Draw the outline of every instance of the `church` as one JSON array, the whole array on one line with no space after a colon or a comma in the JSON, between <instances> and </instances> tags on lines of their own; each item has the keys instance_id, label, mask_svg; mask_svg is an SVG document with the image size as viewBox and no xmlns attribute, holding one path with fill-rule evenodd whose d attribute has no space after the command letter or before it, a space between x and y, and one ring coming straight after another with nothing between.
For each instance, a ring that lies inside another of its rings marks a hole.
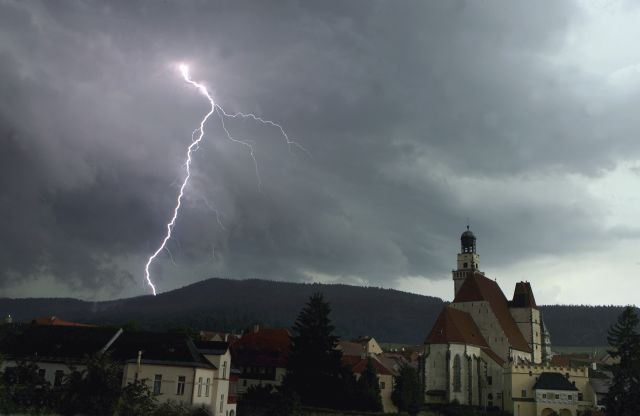
<instances>
[{"instance_id":1,"label":"church","mask_svg":"<svg viewBox=\"0 0 640 416\"><path fill-rule=\"evenodd\" d=\"M587 367L555 367L550 364L551 353L550 336L543 322L542 314L536 304L531 284L527 282L517 282L511 300L507 298L497 283L480 271L480 257L476 250L476 237L468 227L460 236L461 248L457 258L457 268L452 271L454 286L454 300L443 309L425 340L421 374L424 382L426 403L457 403L485 408L503 409L517 415L545 416L549 415L576 416L582 411L593 407L593 391L590 386Z\"/></svg>"}]
</instances>

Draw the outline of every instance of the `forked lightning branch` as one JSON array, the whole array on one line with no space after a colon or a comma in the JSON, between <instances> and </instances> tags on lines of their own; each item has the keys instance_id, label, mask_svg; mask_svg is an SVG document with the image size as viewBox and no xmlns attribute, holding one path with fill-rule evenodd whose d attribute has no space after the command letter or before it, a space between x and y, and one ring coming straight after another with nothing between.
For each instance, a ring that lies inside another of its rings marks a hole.
<instances>
[{"instance_id":1,"label":"forked lightning branch","mask_svg":"<svg viewBox=\"0 0 640 416\"><path fill-rule=\"evenodd\" d=\"M221 127L227 139L235 143L246 147L254 165L257 183L259 188L261 187L261 177L253 146L250 142L238 139L233 136L225 123L225 119L232 118L241 118L250 119L263 125L277 128L284 139L290 150L294 146L308 153L302 145L291 139L280 124L263 118L251 113L228 113L219 105L215 102L205 85L192 80L188 66L181 63L178 67L180 73L185 81L197 89L208 101L210 105L209 111L205 114L196 130L192 133L192 142L187 148L185 163L185 176L181 184L172 215L166 226L166 230L163 240L156 250L147 260L144 270L146 282L151 289L154 296L157 294L156 287L152 280L150 268L161 252L166 250L168 241L170 240L180 212L185 191L191 177L192 154L197 151L205 133L204 127L210 117L215 113L219 118Z\"/></svg>"}]
</instances>

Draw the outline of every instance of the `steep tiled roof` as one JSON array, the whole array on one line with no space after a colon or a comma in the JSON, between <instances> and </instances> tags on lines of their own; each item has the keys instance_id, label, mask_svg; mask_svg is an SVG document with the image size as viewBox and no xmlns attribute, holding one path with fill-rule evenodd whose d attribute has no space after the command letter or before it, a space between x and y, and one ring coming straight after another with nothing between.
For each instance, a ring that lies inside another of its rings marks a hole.
<instances>
[{"instance_id":1,"label":"steep tiled roof","mask_svg":"<svg viewBox=\"0 0 640 416\"><path fill-rule=\"evenodd\" d=\"M425 340L425 344L452 343L462 343L487 348L489 347L486 341L471 316L466 312L447 306L442 311L438 317L431 331Z\"/></svg>"},{"instance_id":2,"label":"steep tiled roof","mask_svg":"<svg viewBox=\"0 0 640 416\"><path fill-rule=\"evenodd\" d=\"M552 390L577 391L578 389L563 375L559 373L547 372L543 372L538 378L533 389Z\"/></svg>"},{"instance_id":3,"label":"steep tiled roof","mask_svg":"<svg viewBox=\"0 0 640 416\"><path fill-rule=\"evenodd\" d=\"M138 355L138 351L142 351L142 363L159 363L170 365L213 368L211 364L199 353L191 340L185 334L170 333L126 331L122 332L115 328L93 327L22 325L16 325L0 334L0 353L10 357L28 357L37 356L44 361L64 362L81 360L86 356L100 352L109 345L107 351L113 359L122 362L136 361Z\"/></svg>"},{"instance_id":4,"label":"steep tiled roof","mask_svg":"<svg viewBox=\"0 0 640 416\"><path fill-rule=\"evenodd\" d=\"M567 355L557 354L553 356L552 357L550 361L550 365L556 367L567 367L571 365L571 357Z\"/></svg>"},{"instance_id":5,"label":"steep tiled roof","mask_svg":"<svg viewBox=\"0 0 640 416\"><path fill-rule=\"evenodd\" d=\"M342 359L342 363L350 367L355 374L361 374L365 369L367 365L367 359L370 359L372 363L375 370L376 374L381 375L393 375L393 369L388 368L384 365L375 357L367 357L363 358L360 356L347 355L343 355Z\"/></svg>"},{"instance_id":6,"label":"steep tiled roof","mask_svg":"<svg viewBox=\"0 0 640 416\"><path fill-rule=\"evenodd\" d=\"M203 341L197 340L193 342L200 353L214 355L222 355L227 352L229 348L229 343L222 341Z\"/></svg>"},{"instance_id":7,"label":"steep tiled roof","mask_svg":"<svg viewBox=\"0 0 640 416\"><path fill-rule=\"evenodd\" d=\"M537 307L531 286L529 282L518 282L515 287L514 291L513 300L509 303L511 307L526 308L537 308Z\"/></svg>"},{"instance_id":8,"label":"steep tiled roof","mask_svg":"<svg viewBox=\"0 0 640 416\"><path fill-rule=\"evenodd\" d=\"M238 341L231 345L231 350L234 366L254 366L285 367L290 348L290 334L288 330L283 328L268 328L244 334Z\"/></svg>"},{"instance_id":9,"label":"steep tiled roof","mask_svg":"<svg viewBox=\"0 0 640 416\"><path fill-rule=\"evenodd\" d=\"M502 366L505 362L505 360L503 359L497 354L492 350L489 348L483 348L482 351L484 352L492 359L497 363Z\"/></svg>"},{"instance_id":10,"label":"steep tiled roof","mask_svg":"<svg viewBox=\"0 0 640 416\"><path fill-rule=\"evenodd\" d=\"M509 342L512 347L518 350L526 352L531 352L530 348L527 342L517 326L508 308L508 302L502 291L496 282L491 280L479 273L467 277L457 293L453 303L471 302L478 301L487 301L490 306Z\"/></svg>"},{"instance_id":11,"label":"steep tiled roof","mask_svg":"<svg viewBox=\"0 0 640 416\"><path fill-rule=\"evenodd\" d=\"M65 326L35 325L16 324L2 328L0 336L0 352L3 356L12 358L37 356L43 360L50 360L63 362L67 360L79 360L88 355L96 353L102 349L117 332L117 329L109 328L101 328Z\"/></svg>"},{"instance_id":12,"label":"steep tiled roof","mask_svg":"<svg viewBox=\"0 0 640 416\"><path fill-rule=\"evenodd\" d=\"M340 340L338 343L337 349L340 349L344 355L352 355L356 356L360 355L365 352L364 345L351 341L346 341Z\"/></svg>"},{"instance_id":13,"label":"steep tiled roof","mask_svg":"<svg viewBox=\"0 0 640 416\"><path fill-rule=\"evenodd\" d=\"M130 362L137 360L138 351L142 351L142 363L148 363L197 367L215 368L197 349L191 339L186 334L145 331L125 331L113 344L108 351L112 354L113 358Z\"/></svg>"}]
</instances>

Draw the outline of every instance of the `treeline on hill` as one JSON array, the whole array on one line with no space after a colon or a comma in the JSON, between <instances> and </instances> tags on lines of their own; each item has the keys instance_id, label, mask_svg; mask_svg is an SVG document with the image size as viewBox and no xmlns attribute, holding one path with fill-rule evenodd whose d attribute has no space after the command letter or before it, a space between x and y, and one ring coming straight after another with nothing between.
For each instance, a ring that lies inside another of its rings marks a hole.
<instances>
[{"instance_id":1,"label":"treeline on hill","mask_svg":"<svg viewBox=\"0 0 640 416\"><path fill-rule=\"evenodd\" d=\"M155 296L146 296L102 302L85 302L73 299L0 299L0 313L4 315L10 313L16 321L27 321L37 316L55 315L63 319L102 324L122 325L133 321L141 328L163 330L179 327L238 332L256 322L274 327L291 327L301 305L313 293L321 291L332 306L332 315L337 334L345 338L367 335L374 336L378 341L408 344L421 344L445 304L441 299L394 290L343 285L308 284L255 280L238 280L213 278ZM613 306L558 306L541 306L546 323L550 330L553 344L567 346L606 346L606 332L624 308Z\"/></svg>"}]
</instances>

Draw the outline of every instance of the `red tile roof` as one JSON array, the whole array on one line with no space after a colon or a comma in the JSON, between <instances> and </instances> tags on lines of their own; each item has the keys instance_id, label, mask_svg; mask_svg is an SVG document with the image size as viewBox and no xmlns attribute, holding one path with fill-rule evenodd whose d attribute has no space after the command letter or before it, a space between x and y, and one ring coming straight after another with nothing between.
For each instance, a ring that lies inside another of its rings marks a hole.
<instances>
[{"instance_id":1,"label":"red tile roof","mask_svg":"<svg viewBox=\"0 0 640 416\"><path fill-rule=\"evenodd\" d=\"M84 327L95 327L95 325L85 324L67 321L61 320L54 316L48 316L44 317L38 317L34 319L31 323L36 325L53 326L63 326Z\"/></svg>"},{"instance_id":2,"label":"red tile roof","mask_svg":"<svg viewBox=\"0 0 640 416\"><path fill-rule=\"evenodd\" d=\"M352 371L356 374L361 374L365 369L367 365L367 358L371 359L371 361L375 370L377 375L393 375L393 372L374 357L367 357L363 358L360 356L347 355L343 355L342 360L343 364L351 367Z\"/></svg>"},{"instance_id":3,"label":"red tile roof","mask_svg":"<svg viewBox=\"0 0 640 416\"><path fill-rule=\"evenodd\" d=\"M497 363L502 366L505 362L506 361L499 356L494 351L489 348L483 348L482 350L491 358Z\"/></svg>"},{"instance_id":4,"label":"red tile roof","mask_svg":"<svg viewBox=\"0 0 640 416\"><path fill-rule=\"evenodd\" d=\"M358 356L365 352L363 345L355 342L350 341L346 341L340 340L338 343L338 349L342 350L343 355L351 355Z\"/></svg>"},{"instance_id":5,"label":"red tile roof","mask_svg":"<svg viewBox=\"0 0 640 416\"><path fill-rule=\"evenodd\" d=\"M489 348L487 343L481 332L470 315L466 312L448 306L443 308L425 342L425 344L454 343L460 343L478 346L485 348Z\"/></svg>"},{"instance_id":6,"label":"red tile roof","mask_svg":"<svg viewBox=\"0 0 640 416\"><path fill-rule=\"evenodd\" d=\"M496 282L491 280L479 273L476 273L466 278L455 297L453 303L471 302L478 301L487 301L490 306L509 342L512 347L518 350L526 352L532 352L527 342L517 326L509 310L508 302L502 291Z\"/></svg>"},{"instance_id":7,"label":"red tile roof","mask_svg":"<svg viewBox=\"0 0 640 416\"><path fill-rule=\"evenodd\" d=\"M513 299L510 303L510 307L529 308L537 308L537 307L531 286L529 282L518 282L515 287Z\"/></svg>"},{"instance_id":8,"label":"red tile roof","mask_svg":"<svg viewBox=\"0 0 640 416\"><path fill-rule=\"evenodd\" d=\"M261 329L256 332L250 332L243 335L240 339L230 346L234 365L246 366L285 367L290 348L290 334L288 330L283 328L270 328L266 329Z\"/></svg>"}]
</instances>

